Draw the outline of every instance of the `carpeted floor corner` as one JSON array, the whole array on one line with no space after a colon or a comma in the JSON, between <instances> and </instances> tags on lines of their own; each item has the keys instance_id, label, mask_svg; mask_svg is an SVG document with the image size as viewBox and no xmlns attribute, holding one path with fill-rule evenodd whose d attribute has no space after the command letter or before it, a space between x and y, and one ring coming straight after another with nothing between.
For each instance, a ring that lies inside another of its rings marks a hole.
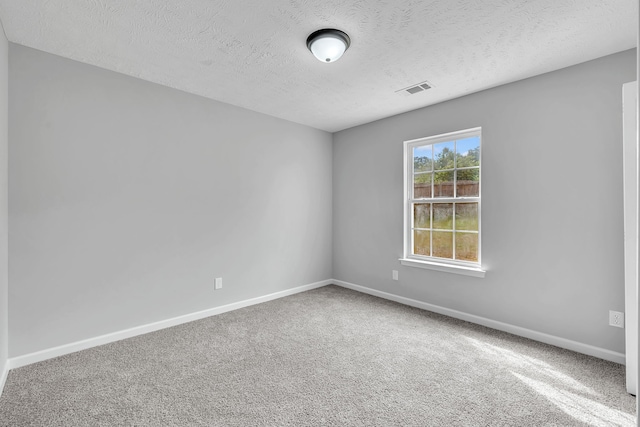
<instances>
[{"instance_id":1,"label":"carpeted floor corner","mask_svg":"<svg viewBox=\"0 0 640 427\"><path fill-rule=\"evenodd\" d=\"M12 370L0 402L0 426L455 426L635 426L635 398L625 392L623 366L334 286L318 289Z\"/></svg>"}]
</instances>

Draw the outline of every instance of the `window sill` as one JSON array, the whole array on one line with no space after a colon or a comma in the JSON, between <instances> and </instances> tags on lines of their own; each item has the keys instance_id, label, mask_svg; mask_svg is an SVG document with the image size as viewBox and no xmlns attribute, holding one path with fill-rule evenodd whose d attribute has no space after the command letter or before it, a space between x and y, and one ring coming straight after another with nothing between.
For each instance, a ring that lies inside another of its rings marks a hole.
<instances>
[{"instance_id":1,"label":"window sill","mask_svg":"<svg viewBox=\"0 0 640 427\"><path fill-rule=\"evenodd\" d=\"M477 268L447 264L439 263L431 261L426 261L403 258L399 259L402 265L412 267L422 268L457 274L470 276L484 278L486 271L481 268Z\"/></svg>"}]
</instances>

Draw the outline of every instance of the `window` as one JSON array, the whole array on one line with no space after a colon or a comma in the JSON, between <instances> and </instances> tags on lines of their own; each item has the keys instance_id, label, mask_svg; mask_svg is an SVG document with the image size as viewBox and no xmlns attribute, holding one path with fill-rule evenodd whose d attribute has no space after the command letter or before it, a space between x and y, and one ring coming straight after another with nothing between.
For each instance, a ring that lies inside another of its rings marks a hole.
<instances>
[{"instance_id":1,"label":"window","mask_svg":"<svg viewBox=\"0 0 640 427\"><path fill-rule=\"evenodd\" d=\"M405 244L403 264L484 277L484 272L481 267L481 179L480 167L481 128L467 130L414 140L405 142Z\"/></svg>"}]
</instances>

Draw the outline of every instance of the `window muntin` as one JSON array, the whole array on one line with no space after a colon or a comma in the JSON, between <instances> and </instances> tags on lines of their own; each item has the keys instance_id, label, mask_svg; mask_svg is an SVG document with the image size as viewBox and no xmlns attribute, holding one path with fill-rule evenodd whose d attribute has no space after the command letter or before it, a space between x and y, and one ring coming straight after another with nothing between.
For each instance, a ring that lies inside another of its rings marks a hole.
<instances>
[{"instance_id":1,"label":"window muntin","mask_svg":"<svg viewBox=\"0 0 640 427\"><path fill-rule=\"evenodd\" d=\"M457 132L405 142L405 177L407 189L405 199L405 258L442 263L475 267L480 267L480 163L481 129L476 128Z\"/></svg>"}]
</instances>

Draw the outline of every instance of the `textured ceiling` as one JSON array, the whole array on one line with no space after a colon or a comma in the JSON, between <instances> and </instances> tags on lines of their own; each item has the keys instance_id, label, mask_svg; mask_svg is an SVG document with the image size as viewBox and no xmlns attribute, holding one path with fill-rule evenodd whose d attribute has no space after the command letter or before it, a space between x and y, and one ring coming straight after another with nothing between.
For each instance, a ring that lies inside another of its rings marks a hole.
<instances>
[{"instance_id":1,"label":"textured ceiling","mask_svg":"<svg viewBox=\"0 0 640 427\"><path fill-rule=\"evenodd\" d=\"M636 47L638 0L250 0L0 0L0 15L9 41L203 96L332 132L631 48ZM353 44L340 60L331 64L320 63L306 48L305 40L312 31L331 26L349 33ZM434 88L411 96L401 96L395 91L428 80Z\"/></svg>"}]
</instances>

